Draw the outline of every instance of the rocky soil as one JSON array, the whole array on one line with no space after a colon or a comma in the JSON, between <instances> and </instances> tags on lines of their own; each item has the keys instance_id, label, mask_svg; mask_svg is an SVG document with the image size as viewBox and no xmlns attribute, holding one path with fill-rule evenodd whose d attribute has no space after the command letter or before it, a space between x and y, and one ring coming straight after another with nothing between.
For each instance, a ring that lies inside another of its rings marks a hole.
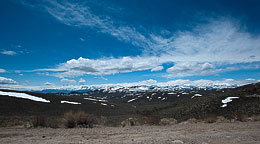
<instances>
[{"instance_id":1,"label":"rocky soil","mask_svg":"<svg viewBox=\"0 0 260 144\"><path fill-rule=\"evenodd\" d=\"M195 124L189 123L178 124L169 126L137 126L121 128L122 127L97 127L90 129L83 128L69 129L58 129L44 128L28 129L16 127L10 128L0 128L0 143L5 144L12 144L16 143L23 144L35 143L42 144L50 144L54 143L63 144L86 143L91 144L107 143L116 144L128 143L153 144L180 144L184 143L191 144L217 144L221 143L226 144L260 144L260 121L257 122L239 122L215 123L209 124L199 123Z\"/></svg>"}]
</instances>

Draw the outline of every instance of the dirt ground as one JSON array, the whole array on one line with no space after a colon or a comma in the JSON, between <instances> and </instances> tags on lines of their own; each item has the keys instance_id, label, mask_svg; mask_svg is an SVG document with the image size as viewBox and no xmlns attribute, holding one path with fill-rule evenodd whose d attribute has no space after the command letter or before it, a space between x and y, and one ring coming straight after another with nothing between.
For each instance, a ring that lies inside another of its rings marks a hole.
<instances>
[{"instance_id":1,"label":"dirt ground","mask_svg":"<svg viewBox=\"0 0 260 144\"><path fill-rule=\"evenodd\" d=\"M86 143L91 144L107 143L116 144L129 143L152 144L170 144L172 143L179 144L185 143L192 144L260 144L260 122L236 122L232 123L194 124L180 124L168 126L139 126L120 128L122 127L98 127L90 129L83 128L69 129L62 129L40 128L33 129L17 128L0 128L0 144L11 144L15 143L24 144L50 144L54 143L63 144Z\"/></svg>"}]
</instances>

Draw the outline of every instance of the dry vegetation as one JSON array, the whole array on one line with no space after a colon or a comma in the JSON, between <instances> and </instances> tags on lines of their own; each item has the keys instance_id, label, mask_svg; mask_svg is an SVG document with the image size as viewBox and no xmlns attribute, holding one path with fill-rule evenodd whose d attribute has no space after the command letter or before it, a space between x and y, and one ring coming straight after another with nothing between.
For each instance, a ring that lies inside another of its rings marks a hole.
<instances>
[{"instance_id":1,"label":"dry vegetation","mask_svg":"<svg viewBox=\"0 0 260 144\"><path fill-rule=\"evenodd\" d=\"M39 128L27 129L14 127L12 128L0 128L0 143L6 144L27 143L31 143L44 144L48 143L52 144L72 144L77 143L100 144L104 143L119 144L134 144L138 143L143 144L170 144L174 143L197 144L221 144L219 143L228 144L259 144L260 138L260 131L259 133L260 126L260 122L240 122L234 121L236 122L208 123L183 123L174 125L160 126L137 126L121 128L122 127L102 127L102 126L91 128L75 128L71 129L65 128L54 129L48 128Z\"/></svg>"}]
</instances>

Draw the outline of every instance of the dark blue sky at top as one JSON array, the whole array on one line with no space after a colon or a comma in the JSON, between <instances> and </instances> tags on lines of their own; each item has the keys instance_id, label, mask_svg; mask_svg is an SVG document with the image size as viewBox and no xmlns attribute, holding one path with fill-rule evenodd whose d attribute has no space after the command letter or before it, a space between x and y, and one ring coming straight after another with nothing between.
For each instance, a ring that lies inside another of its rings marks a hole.
<instances>
[{"instance_id":1,"label":"dark blue sky at top","mask_svg":"<svg viewBox=\"0 0 260 144\"><path fill-rule=\"evenodd\" d=\"M8 55L0 54L0 68L9 72L0 74L0 76L11 78L23 84L27 80L34 84L41 84L47 81L54 83L59 83L59 78L40 75L36 73L25 73L23 77L17 75L14 70L30 70L54 67L71 59L77 59L80 57L92 59L97 59L105 57L111 57L118 58L124 56L135 56L142 55L143 48L135 46L128 42L122 41L108 34L99 32L94 28L88 27L80 28L66 25L56 19L39 7L31 7L23 4L24 0L0 0L0 51L16 51L16 55ZM104 1L98 0L92 1L76 1L88 5L93 13L102 17L108 16L113 19L115 25L126 25L132 27L141 32L146 36L146 31L156 34L161 34L167 38L168 34L162 34L163 30L167 30L173 33L180 31L188 31L193 29L196 25L206 23L211 19L222 17L226 17L239 22L241 26L245 28L247 32L253 35L259 35L260 31L260 0L163 0L106 0ZM88 75L82 76L91 84L96 83L123 82L127 82L126 78L131 77L129 81L136 81L148 79L152 77L142 76L150 72L142 71L107 76L109 81L94 78ZM249 78L242 74L244 71L238 72L228 72L220 75L220 78L235 78L237 74L240 79ZM254 78L259 78L259 70L249 70ZM30 0L24 2L34 5L43 2ZM153 75L159 75L166 72L165 69L160 72L154 72ZM203 78L214 79L220 79L213 76L207 76ZM204 77L197 76L193 77L186 77L192 79L199 79ZM164 79L156 76L154 79L159 81ZM173 65L166 65L167 68ZM81 77L76 77L76 81Z\"/></svg>"}]
</instances>

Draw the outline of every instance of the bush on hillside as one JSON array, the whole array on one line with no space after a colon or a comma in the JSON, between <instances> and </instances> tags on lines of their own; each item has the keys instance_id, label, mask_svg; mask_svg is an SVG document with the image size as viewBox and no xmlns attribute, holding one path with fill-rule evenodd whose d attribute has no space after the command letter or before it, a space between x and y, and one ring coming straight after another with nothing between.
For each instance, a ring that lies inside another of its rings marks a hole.
<instances>
[{"instance_id":1,"label":"bush on hillside","mask_svg":"<svg viewBox=\"0 0 260 144\"><path fill-rule=\"evenodd\" d=\"M46 127L47 125L47 116L43 115L38 115L36 116L35 116L32 123L33 125L33 127Z\"/></svg>"},{"instance_id":2,"label":"bush on hillside","mask_svg":"<svg viewBox=\"0 0 260 144\"><path fill-rule=\"evenodd\" d=\"M160 117L158 116L145 116L144 119L144 124L155 125L159 125L160 121Z\"/></svg>"},{"instance_id":3,"label":"bush on hillside","mask_svg":"<svg viewBox=\"0 0 260 144\"><path fill-rule=\"evenodd\" d=\"M69 128L80 127L89 128L93 128L94 124L98 123L97 122L97 118L93 115L89 114L87 114L83 111L76 111L78 112L69 111L64 114L65 127Z\"/></svg>"}]
</instances>

